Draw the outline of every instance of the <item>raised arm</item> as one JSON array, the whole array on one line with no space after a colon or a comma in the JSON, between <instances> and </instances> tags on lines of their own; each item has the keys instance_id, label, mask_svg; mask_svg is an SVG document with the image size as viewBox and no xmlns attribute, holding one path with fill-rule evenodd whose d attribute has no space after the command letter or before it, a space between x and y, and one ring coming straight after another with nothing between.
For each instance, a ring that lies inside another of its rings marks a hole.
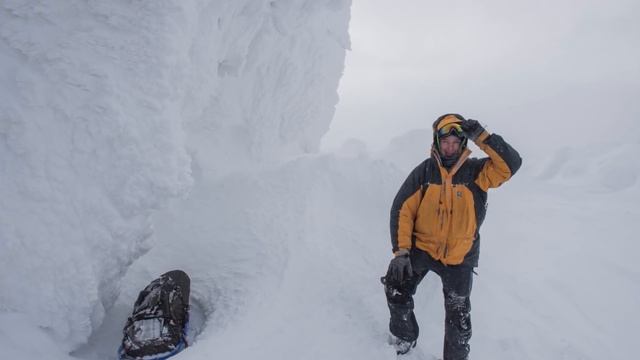
<instances>
[{"instance_id":1,"label":"raised arm","mask_svg":"<svg viewBox=\"0 0 640 360\"><path fill-rule=\"evenodd\" d=\"M490 134L475 120L468 119L462 123L462 128L470 139L475 142L478 147L486 153L489 157L485 162L475 181L476 184L485 192L490 188L494 188L498 187L511 178L521 166L522 160L518 152L511 146L500 136L496 134Z\"/></svg>"}]
</instances>

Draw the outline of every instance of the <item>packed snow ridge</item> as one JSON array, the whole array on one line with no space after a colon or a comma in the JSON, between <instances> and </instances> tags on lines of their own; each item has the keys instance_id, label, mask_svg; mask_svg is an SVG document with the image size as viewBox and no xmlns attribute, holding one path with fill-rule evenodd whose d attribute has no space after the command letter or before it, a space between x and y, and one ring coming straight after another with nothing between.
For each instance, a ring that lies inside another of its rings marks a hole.
<instances>
[{"instance_id":1,"label":"packed snow ridge","mask_svg":"<svg viewBox=\"0 0 640 360\"><path fill-rule=\"evenodd\" d=\"M203 179L216 179L226 174L316 151L333 115L348 40L349 0L182 0L123 2L49 1L8 1L0 2L0 199L0 324L20 322L32 332L31 338L42 337L55 341L62 354L77 348L98 328L122 291L121 281L131 265L153 246L153 214L173 198L184 197ZM18 341L2 348L22 348L16 358L24 358L29 346Z\"/></svg>"}]
</instances>

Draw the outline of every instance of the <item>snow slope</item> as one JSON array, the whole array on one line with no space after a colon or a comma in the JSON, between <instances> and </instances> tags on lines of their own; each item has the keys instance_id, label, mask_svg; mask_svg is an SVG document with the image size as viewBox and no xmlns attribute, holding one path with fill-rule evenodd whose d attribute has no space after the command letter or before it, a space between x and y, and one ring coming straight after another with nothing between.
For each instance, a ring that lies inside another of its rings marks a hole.
<instances>
[{"instance_id":1,"label":"snow slope","mask_svg":"<svg viewBox=\"0 0 640 360\"><path fill-rule=\"evenodd\" d=\"M211 183L196 185L191 199L174 203L157 218L158 245L132 267L119 303L123 307L132 302L140 286L160 272L176 267L185 268L193 277L194 300L206 315L206 324L191 348L179 355L178 359L238 358L295 359L387 359L396 357L386 342L388 314L379 278L385 272L391 252L388 237L388 208L407 171L397 164L361 153L353 156L324 154L301 157L269 169L240 172ZM482 254L472 296L474 332L471 351L475 359L573 359L632 358L633 324L640 319L633 309L637 307L639 274L632 265L639 246L633 242L633 222L640 214L635 205L640 199L639 182L613 189L596 175L615 167L638 173L638 169L617 156L619 152L637 148L637 144L627 144L602 151L600 157L591 157L590 176L576 179L561 171L551 174L546 165L560 161L554 153L545 161L527 164L515 178L489 195L489 212L483 228ZM444 315L439 278L429 275L416 294L416 311L422 327L417 359L441 355ZM111 343L101 351L86 352L84 358L106 358L119 340L119 325L102 331L99 341ZM586 160L578 147L563 161L563 168L579 167ZM116 311L114 317L127 315Z\"/></svg>"}]
</instances>

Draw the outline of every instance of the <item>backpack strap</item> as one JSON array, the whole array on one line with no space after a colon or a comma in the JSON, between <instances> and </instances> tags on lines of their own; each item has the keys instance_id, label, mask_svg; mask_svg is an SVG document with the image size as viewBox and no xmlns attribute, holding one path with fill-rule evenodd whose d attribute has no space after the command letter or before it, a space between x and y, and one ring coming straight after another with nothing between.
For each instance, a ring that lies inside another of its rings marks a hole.
<instances>
[{"instance_id":1,"label":"backpack strap","mask_svg":"<svg viewBox=\"0 0 640 360\"><path fill-rule=\"evenodd\" d=\"M430 183L431 179L432 170L431 168L433 165L433 160L428 160L425 164L424 178L421 185L420 186L421 196L419 205L420 204L421 204L426 194L426 191Z\"/></svg>"}]
</instances>

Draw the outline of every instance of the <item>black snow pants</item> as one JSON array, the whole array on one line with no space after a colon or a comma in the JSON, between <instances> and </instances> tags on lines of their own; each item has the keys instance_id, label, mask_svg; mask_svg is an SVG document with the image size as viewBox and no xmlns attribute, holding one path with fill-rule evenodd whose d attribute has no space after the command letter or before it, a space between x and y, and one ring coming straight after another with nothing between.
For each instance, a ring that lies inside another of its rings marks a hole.
<instances>
[{"instance_id":1,"label":"black snow pants","mask_svg":"<svg viewBox=\"0 0 640 360\"><path fill-rule=\"evenodd\" d=\"M410 257L414 276L399 283L392 281L388 275L382 278L391 318L389 327L392 334L397 337L406 341L413 341L417 339L419 334L419 329L414 312L414 304L413 297L420 282L428 272L432 271L440 276L443 286L445 309L445 331L443 360L467 360L470 349L468 342L471 338L470 295L472 286L473 268L465 265L447 266L433 259L428 253L415 248L411 250Z\"/></svg>"}]
</instances>

